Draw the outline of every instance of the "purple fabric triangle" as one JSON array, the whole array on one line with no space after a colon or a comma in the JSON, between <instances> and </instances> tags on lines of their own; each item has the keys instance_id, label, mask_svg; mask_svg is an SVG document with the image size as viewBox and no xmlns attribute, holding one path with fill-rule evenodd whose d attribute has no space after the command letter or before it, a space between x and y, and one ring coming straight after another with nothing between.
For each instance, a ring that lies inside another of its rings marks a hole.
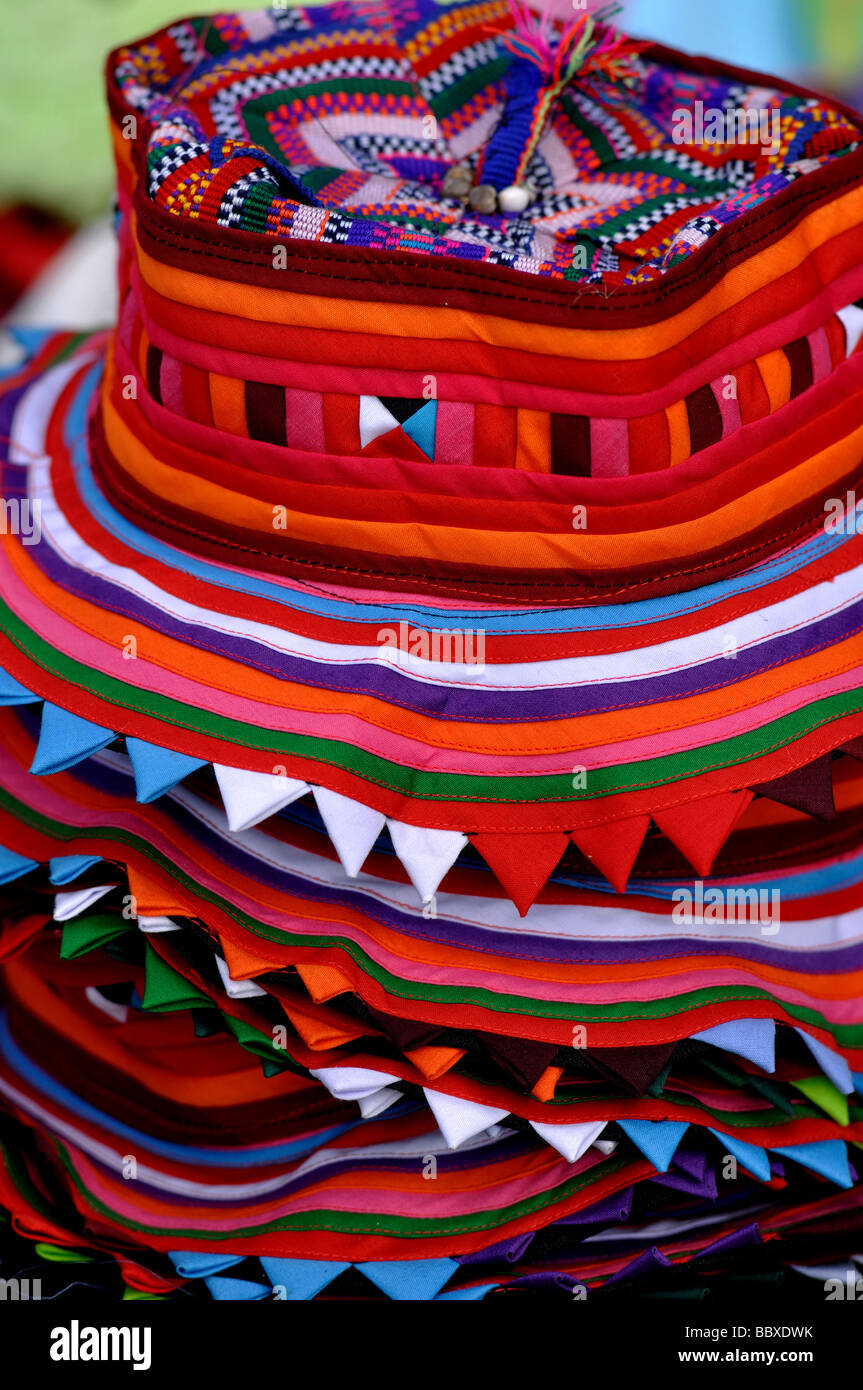
<instances>
[{"instance_id":1,"label":"purple fabric triangle","mask_svg":"<svg viewBox=\"0 0 863 1390\"><path fill-rule=\"evenodd\" d=\"M832 757L828 754L784 776L753 787L755 792L779 803L825 821L835 818L832 779Z\"/></svg>"}]
</instances>

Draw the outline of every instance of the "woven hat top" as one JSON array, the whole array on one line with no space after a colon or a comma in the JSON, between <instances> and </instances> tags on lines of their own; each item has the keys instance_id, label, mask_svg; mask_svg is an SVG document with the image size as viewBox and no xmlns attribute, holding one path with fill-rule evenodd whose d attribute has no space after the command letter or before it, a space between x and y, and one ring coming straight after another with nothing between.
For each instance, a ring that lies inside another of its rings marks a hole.
<instances>
[{"instance_id":1,"label":"woven hat top","mask_svg":"<svg viewBox=\"0 0 863 1390\"><path fill-rule=\"evenodd\" d=\"M542 277L620 285L661 277L740 216L768 203L792 183L840 155L859 139L859 127L821 100L738 77L699 71L659 49L645 54L624 42L625 79L587 59L575 78L540 108L538 142L525 171L537 193L519 216L479 216L445 192L444 177L454 162L469 167L481 181L503 183L515 170L534 115L534 95L551 82L534 47L526 60L513 12L506 3L442 5L435 0L387 1L280 11L276 9L185 21L117 54L113 74L127 104L148 121L147 192L157 207L204 222L279 237L501 265ZM575 30L589 18L583 8Z\"/></svg>"}]
</instances>

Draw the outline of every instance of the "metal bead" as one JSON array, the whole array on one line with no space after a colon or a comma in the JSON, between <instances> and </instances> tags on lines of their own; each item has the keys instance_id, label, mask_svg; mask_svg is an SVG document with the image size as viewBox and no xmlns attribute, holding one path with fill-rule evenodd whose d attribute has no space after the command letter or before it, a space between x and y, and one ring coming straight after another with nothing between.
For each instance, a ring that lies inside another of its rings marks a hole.
<instances>
[{"instance_id":1,"label":"metal bead","mask_svg":"<svg viewBox=\"0 0 863 1390\"><path fill-rule=\"evenodd\" d=\"M493 214L497 209L497 191L493 186L484 184L472 187L468 199L469 205L473 211L483 215Z\"/></svg>"},{"instance_id":2,"label":"metal bead","mask_svg":"<svg viewBox=\"0 0 863 1390\"><path fill-rule=\"evenodd\" d=\"M519 214L527 208L532 199L532 191L524 185L514 185L506 188L499 193L498 198L499 207L502 212L510 214Z\"/></svg>"},{"instance_id":3,"label":"metal bead","mask_svg":"<svg viewBox=\"0 0 863 1390\"><path fill-rule=\"evenodd\" d=\"M471 171L464 165L455 165L448 170L442 182L442 195L449 198L466 198L470 192L473 182Z\"/></svg>"}]
</instances>

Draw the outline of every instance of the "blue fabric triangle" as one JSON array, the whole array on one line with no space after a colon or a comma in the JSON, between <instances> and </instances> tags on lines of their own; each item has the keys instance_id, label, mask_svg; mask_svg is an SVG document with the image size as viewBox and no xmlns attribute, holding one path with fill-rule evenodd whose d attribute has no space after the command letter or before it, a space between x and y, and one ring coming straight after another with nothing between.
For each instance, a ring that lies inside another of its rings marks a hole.
<instances>
[{"instance_id":1,"label":"blue fabric triangle","mask_svg":"<svg viewBox=\"0 0 863 1390\"><path fill-rule=\"evenodd\" d=\"M773 1152L793 1160L828 1178L842 1188L848 1189L853 1186L848 1160L847 1148L843 1140L825 1140L778 1148Z\"/></svg>"},{"instance_id":2,"label":"blue fabric triangle","mask_svg":"<svg viewBox=\"0 0 863 1390\"><path fill-rule=\"evenodd\" d=\"M842 1094L849 1095L856 1089L850 1069L845 1059L830 1049L823 1043L807 1034L804 1030L795 1027L795 1030L804 1041L823 1072L833 1083Z\"/></svg>"},{"instance_id":3,"label":"blue fabric triangle","mask_svg":"<svg viewBox=\"0 0 863 1390\"><path fill-rule=\"evenodd\" d=\"M665 1121L655 1122L637 1119L619 1120L618 1124L632 1141L660 1172L667 1171L676 1150L684 1133L689 1127L688 1122Z\"/></svg>"},{"instance_id":4,"label":"blue fabric triangle","mask_svg":"<svg viewBox=\"0 0 863 1390\"><path fill-rule=\"evenodd\" d=\"M170 790L187 775L205 765L206 761L168 749L164 749L133 737L126 737L126 746L134 771L136 786L136 800L140 803L148 803L157 799Z\"/></svg>"},{"instance_id":5,"label":"blue fabric triangle","mask_svg":"<svg viewBox=\"0 0 863 1390\"><path fill-rule=\"evenodd\" d=\"M206 1277L205 1283L214 1300L219 1301L254 1301L272 1297L272 1291L269 1286L259 1284L246 1280L218 1277Z\"/></svg>"},{"instance_id":6,"label":"blue fabric triangle","mask_svg":"<svg viewBox=\"0 0 863 1390\"><path fill-rule=\"evenodd\" d=\"M30 771L39 776L58 772L71 767L105 747L115 738L115 734L110 730L90 722L49 703L44 704L39 741Z\"/></svg>"},{"instance_id":7,"label":"blue fabric triangle","mask_svg":"<svg viewBox=\"0 0 863 1390\"><path fill-rule=\"evenodd\" d=\"M437 1259L357 1263L356 1268L383 1292L396 1301L428 1301L434 1299L452 1275L459 1267L455 1260L444 1257Z\"/></svg>"},{"instance_id":8,"label":"blue fabric triangle","mask_svg":"<svg viewBox=\"0 0 863 1390\"><path fill-rule=\"evenodd\" d=\"M402 429L423 452L427 454L430 459L434 459L437 407L437 400L430 400L417 412L402 424Z\"/></svg>"},{"instance_id":9,"label":"blue fabric triangle","mask_svg":"<svg viewBox=\"0 0 863 1390\"><path fill-rule=\"evenodd\" d=\"M188 1278L205 1278L209 1276L216 1275L229 1268L243 1262L246 1256L198 1251L191 1252L169 1252L169 1256L180 1276Z\"/></svg>"},{"instance_id":10,"label":"blue fabric triangle","mask_svg":"<svg viewBox=\"0 0 863 1390\"><path fill-rule=\"evenodd\" d=\"M775 1072L775 1021L771 1019L740 1019L717 1025L693 1035L694 1039L709 1043L724 1050L746 1058L769 1073Z\"/></svg>"},{"instance_id":11,"label":"blue fabric triangle","mask_svg":"<svg viewBox=\"0 0 863 1390\"><path fill-rule=\"evenodd\" d=\"M20 684L6 672L0 669L0 706L11 706L34 702L38 702L39 698Z\"/></svg>"},{"instance_id":12,"label":"blue fabric triangle","mask_svg":"<svg viewBox=\"0 0 863 1390\"><path fill-rule=\"evenodd\" d=\"M49 878L51 883L56 886L62 886L71 882L82 874L86 869L102 861L102 856L80 854L55 857L49 860Z\"/></svg>"},{"instance_id":13,"label":"blue fabric triangle","mask_svg":"<svg viewBox=\"0 0 863 1390\"><path fill-rule=\"evenodd\" d=\"M863 1074L855 1074L853 1076L856 1093L863 1095Z\"/></svg>"},{"instance_id":14,"label":"blue fabric triangle","mask_svg":"<svg viewBox=\"0 0 863 1390\"><path fill-rule=\"evenodd\" d=\"M0 884L9 883L29 872L33 869L39 867L38 862L20 855L0 845Z\"/></svg>"},{"instance_id":15,"label":"blue fabric triangle","mask_svg":"<svg viewBox=\"0 0 863 1390\"><path fill-rule=\"evenodd\" d=\"M497 1284L490 1284L455 1290L438 1294L435 1301L477 1301L483 1299L487 1293L498 1286Z\"/></svg>"},{"instance_id":16,"label":"blue fabric triangle","mask_svg":"<svg viewBox=\"0 0 863 1390\"><path fill-rule=\"evenodd\" d=\"M769 1158L766 1150L760 1147L720 1132L708 1127L710 1131L725 1148L726 1152L732 1155L752 1174L763 1181L770 1182L771 1172Z\"/></svg>"},{"instance_id":17,"label":"blue fabric triangle","mask_svg":"<svg viewBox=\"0 0 863 1390\"><path fill-rule=\"evenodd\" d=\"M284 1299L288 1301L303 1301L311 1299L341 1273L350 1267L350 1263L304 1259L292 1259L261 1256L259 1261L272 1286L284 1292Z\"/></svg>"}]
</instances>

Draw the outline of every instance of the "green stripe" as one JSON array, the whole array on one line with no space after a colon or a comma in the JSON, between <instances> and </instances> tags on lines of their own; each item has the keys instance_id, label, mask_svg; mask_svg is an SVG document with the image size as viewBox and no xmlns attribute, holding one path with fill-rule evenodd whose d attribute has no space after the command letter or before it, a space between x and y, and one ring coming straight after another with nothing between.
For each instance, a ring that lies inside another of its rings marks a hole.
<instances>
[{"instance_id":1,"label":"green stripe","mask_svg":"<svg viewBox=\"0 0 863 1390\"><path fill-rule=\"evenodd\" d=\"M631 764L589 770L585 777L588 787L574 787L572 774L506 777L424 771L394 764L379 756L337 740L267 731L256 726L183 704L155 692L143 693L115 678L96 671L68 657L35 635L0 601L0 625L12 642L42 668L122 709L152 716L171 726L280 756L293 756L354 773L367 782L424 801L494 802L508 804L595 801L621 792L640 791L681 781L708 771L736 766L786 746L829 722L860 711L860 696L857 690L832 695L779 718L763 727L702 748L673 753Z\"/></svg>"}]
</instances>

